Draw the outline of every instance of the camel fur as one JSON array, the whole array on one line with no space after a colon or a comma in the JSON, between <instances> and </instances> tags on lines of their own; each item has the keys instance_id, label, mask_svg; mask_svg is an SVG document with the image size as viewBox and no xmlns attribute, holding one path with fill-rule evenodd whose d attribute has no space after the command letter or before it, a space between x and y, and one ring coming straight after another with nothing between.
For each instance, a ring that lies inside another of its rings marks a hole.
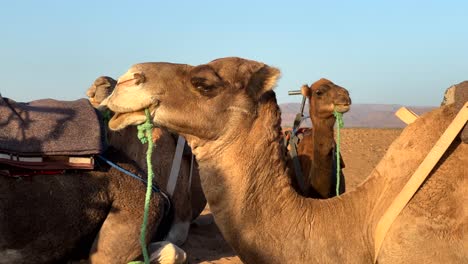
<instances>
[{"instance_id":1,"label":"camel fur","mask_svg":"<svg viewBox=\"0 0 468 264\"><path fill-rule=\"evenodd\" d=\"M109 128L118 129L144 122L143 108L149 107L154 122L186 137L198 160L203 189L216 222L224 237L245 263L373 263L375 226L388 207L458 112L454 105L445 106L424 115L405 128L367 179L354 190L330 199L320 200L302 197L291 187L290 176L283 154L280 130L280 112L273 90L280 70L259 62L238 58L222 58L206 64L196 66L166 63L146 63L133 65L118 81L117 87L105 104L116 113L109 123ZM457 138L421 187L390 228L377 259L378 263L468 263L467 235L468 225L467 205L468 183L466 168L468 161L468 146Z\"/></svg>"}]
</instances>

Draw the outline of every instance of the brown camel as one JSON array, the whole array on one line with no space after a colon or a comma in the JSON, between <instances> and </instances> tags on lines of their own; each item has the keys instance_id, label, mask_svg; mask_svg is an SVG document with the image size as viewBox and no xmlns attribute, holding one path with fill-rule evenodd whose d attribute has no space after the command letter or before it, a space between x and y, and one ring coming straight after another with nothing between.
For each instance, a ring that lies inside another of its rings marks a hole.
<instances>
[{"instance_id":1,"label":"brown camel","mask_svg":"<svg viewBox=\"0 0 468 264\"><path fill-rule=\"evenodd\" d=\"M320 200L302 197L291 187L280 134L280 111L272 88L276 83L280 70L259 62L236 58L222 58L200 66L165 63L146 63L133 65L118 81L117 87L105 104L116 113L108 124L111 129L120 129L143 122L146 118L142 109L149 108L154 122L186 137L198 160L203 189L216 222L225 238L245 263L372 263L374 255L374 236L376 224L459 110L452 105L439 108L421 117L406 128L390 147L388 152L364 182L354 190L335 198ZM468 146L457 139L389 229L378 258L378 263L468 263L467 239L468 223L466 206L468 187L466 168L468 161Z\"/></svg>"},{"instance_id":2,"label":"brown camel","mask_svg":"<svg viewBox=\"0 0 468 264\"><path fill-rule=\"evenodd\" d=\"M8 151L7 145L33 144L40 147L47 147L53 140L42 142L20 130L15 132L21 135L19 139L10 137L8 133L3 133L18 125L26 130L28 126L42 121L36 118L30 119L33 114L18 106L34 104L17 103L0 97L2 107L0 116L2 157L0 183L0 263L64 263L68 261L87 260L91 263L124 263L141 258L140 233L146 189L145 184L109 166L96 157L94 171L85 171L69 170L62 173L54 169L47 169L33 172L11 167L6 161L4 151ZM146 236L147 242L160 240L169 229L171 224L168 203L161 192L154 192L150 204L150 211ZM155 263L181 263L186 256L176 246L166 242L157 242L148 246ZM109 148L103 155L134 174L144 175L135 163L115 148ZM64 121L60 119L48 123L51 137L56 138L60 134L57 129L63 131L74 126L75 121ZM52 103L41 108L36 107L44 119L53 112L71 116L66 108L56 108ZM95 129L100 132L101 126L85 125L86 129ZM96 121L95 111L88 105L87 110ZM13 175L21 172L20 176L6 176L11 171ZM78 139L73 138L73 143L80 144Z\"/></svg>"},{"instance_id":3,"label":"brown camel","mask_svg":"<svg viewBox=\"0 0 468 264\"><path fill-rule=\"evenodd\" d=\"M305 196L315 198L327 198L335 196L345 191L345 180L342 171L340 171L340 180L339 193L336 193L336 159L334 133L334 127L336 119L333 113L336 108L337 112L344 113L349 110L351 102L348 91L345 88L341 87L326 79L321 79L309 86L303 85L301 89L302 94L309 100L309 113L312 123L312 128L304 131L303 137L298 146L298 156L304 177L305 187ZM342 161L342 168L344 164Z\"/></svg>"},{"instance_id":4,"label":"brown camel","mask_svg":"<svg viewBox=\"0 0 468 264\"><path fill-rule=\"evenodd\" d=\"M166 240L181 246L186 240L188 235L190 224L202 211L206 205L206 200L202 191L200 179L196 163L191 166L191 155L184 155L176 185L172 199L174 211L174 220ZM165 192L168 184L169 177L171 170L174 154L176 149L177 139L165 129L155 127L153 130L153 139L155 146L152 158L152 162L155 167L155 181ZM137 131L136 127L129 127L120 131L108 131L108 143L122 152L130 159L136 162L140 170L147 172L146 156L147 148L147 144L143 145L137 137ZM95 80L86 93L93 106L98 107L105 98L111 94L117 82L109 76L101 76ZM190 172L192 169L192 176L190 180Z\"/></svg>"},{"instance_id":5,"label":"brown camel","mask_svg":"<svg viewBox=\"0 0 468 264\"><path fill-rule=\"evenodd\" d=\"M142 183L112 168L102 165L101 170L88 172L69 172L64 175L40 175L18 178L0 176L0 209L2 213L0 219L0 263L63 263L69 260L89 259L90 263L126 263L141 257L141 248L139 242L146 188ZM147 237L148 241L158 228L165 213L165 200L157 193L153 193L150 212ZM134 173L139 171L133 162L122 157L122 154L115 150L110 150L110 157L122 167Z\"/></svg>"}]
</instances>

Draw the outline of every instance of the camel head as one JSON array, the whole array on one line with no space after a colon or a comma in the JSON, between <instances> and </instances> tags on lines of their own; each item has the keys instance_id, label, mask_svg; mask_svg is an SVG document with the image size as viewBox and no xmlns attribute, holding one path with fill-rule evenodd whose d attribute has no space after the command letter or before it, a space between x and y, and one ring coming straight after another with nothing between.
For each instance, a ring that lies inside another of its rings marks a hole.
<instances>
[{"instance_id":1,"label":"camel head","mask_svg":"<svg viewBox=\"0 0 468 264\"><path fill-rule=\"evenodd\" d=\"M325 119L333 117L333 111L336 110L337 112L344 113L350 109L351 101L349 93L345 88L341 87L326 79L322 78L311 85L312 86L303 85L301 89L302 94L308 98L310 103L309 107L310 117L313 118L318 118Z\"/></svg>"},{"instance_id":2,"label":"camel head","mask_svg":"<svg viewBox=\"0 0 468 264\"><path fill-rule=\"evenodd\" d=\"M107 76L102 76L97 78L87 91L86 94L88 97L91 104L95 107L99 106L101 102L111 94L115 87L117 82L112 78Z\"/></svg>"},{"instance_id":3,"label":"camel head","mask_svg":"<svg viewBox=\"0 0 468 264\"><path fill-rule=\"evenodd\" d=\"M186 137L194 137L206 140L218 138L229 130L236 130L238 126L247 124L255 119L258 102L263 94L272 90L279 75L279 70L259 62L233 57L214 60L204 65L192 66L184 64L160 63L143 63L134 65L122 76L118 80L116 88L103 104L116 113L110 121L108 126L113 130L119 130L131 125L143 123L146 119L144 109L148 108L155 124L165 127Z\"/></svg>"}]
</instances>

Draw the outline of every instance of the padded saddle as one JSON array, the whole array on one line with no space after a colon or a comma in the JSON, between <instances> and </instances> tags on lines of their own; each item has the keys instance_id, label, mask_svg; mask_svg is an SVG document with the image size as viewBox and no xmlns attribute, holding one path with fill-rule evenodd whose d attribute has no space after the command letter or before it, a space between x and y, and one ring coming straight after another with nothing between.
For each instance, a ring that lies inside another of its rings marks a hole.
<instances>
[{"instance_id":1,"label":"padded saddle","mask_svg":"<svg viewBox=\"0 0 468 264\"><path fill-rule=\"evenodd\" d=\"M3 172L17 168L36 170L81 169L93 169L94 165L92 156L104 152L106 148L105 129L99 112L92 107L88 100L82 99L71 101L61 101L50 99L42 99L27 103L17 102L0 96L0 168Z\"/></svg>"}]
</instances>

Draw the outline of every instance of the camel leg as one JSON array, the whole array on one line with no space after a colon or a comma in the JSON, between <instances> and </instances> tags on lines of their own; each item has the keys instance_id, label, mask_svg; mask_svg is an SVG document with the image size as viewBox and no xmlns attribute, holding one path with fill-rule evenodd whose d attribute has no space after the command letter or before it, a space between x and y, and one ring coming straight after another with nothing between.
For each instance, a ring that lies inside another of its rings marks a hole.
<instances>
[{"instance_id":1,"label":"camel leg","mask_svg":"<svg viewBox=\"0 0 468 264\"><path fill-rule=\"evenodd\" d=\"M187 221L182 221L175 219L174 223L172 224L169 232L165 240L175 244L176 245L180 246L184 244L187 239L190 227L190 221L186 220Z\"/></svg>"},{"instance_id":2,"label":"camel leg","mask_svg":"<svg viewBox=\"0 0 468 264\"><path fill-rule=\"evenodd\" d=\"M108 264L119 263L126 263L141 257L140 233L141 229L142 217L143 210L138 210L138 212L122 209L117 209L113 208L104 222L93 244L90 254L90 263L97 264L104 263ZM148 242L151 236L155 231L160 222L160 218L155 216L160 212L154 212L155 208L153 207L150 211L147 230L148 230L147 238Z\"/></svg>"},{"instance_id":3,"label":"camel leg","mask_svg":"<svg viewBox=\"0 0 468 264\"><path fill-rule=\"evenodd\" d=\"M169 231L165 240L173 243L179 246L185 243L187 239L193 214L192 209L192 198L191 187L189 177L189 165L181 167L181 174L178 180L173 197L173 204L175 212L174 219L172 223Z\"/></svg>"},{"instance_id":4,"label":"camel leg","mask_svg":"<svg viewBox=\"0 0 468 264\"><path fill-rule=\"evenodd\" d=\"M167 241L162 241L158 242L149 244L149 252L151 253L150 260L152 264L182 264L187 262L187 256L185 252L177 246Z\"/></svg>"}]
</instances>

